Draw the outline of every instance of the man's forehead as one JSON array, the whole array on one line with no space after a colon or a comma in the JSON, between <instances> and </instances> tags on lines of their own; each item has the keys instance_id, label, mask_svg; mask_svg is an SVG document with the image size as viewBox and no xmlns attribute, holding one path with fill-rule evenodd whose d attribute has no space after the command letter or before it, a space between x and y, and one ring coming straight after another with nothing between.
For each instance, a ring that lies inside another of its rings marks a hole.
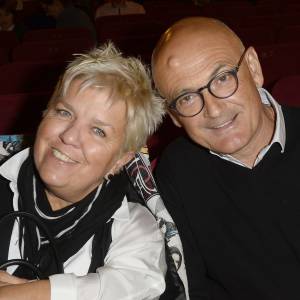
<instances>
[{"instance_id":1,"label":"man's forehead","mask_svg":"<svg viewBox=\"0 0 300 300\"><path fill-rule=\"evenodd\" d=\"M195 36L190 35L190 36L171 39L165 42L157 52L154 62L158 64L163 64L167 67L173 68L177 67L182 63L191 63L195 58L201 61L203 58L204 60L212 54L215 55L223 55L229 53L240 52L235 50L232 42L224 36L222 37L207 38L204 36L198 37L200 36L194 35Z\"/></svg>"},{"instance_id":2,"label":"man's forehead","mask_svg":"<svg viewBox=\"0 0 300 300\"><path fill-rule=\"evenodd\" d=\"M203 45L203 43L199 43L198 45L190 45L190 47L181 47L175 48L173 47L166 50L160 57L157 61L156 71L163 72L169 72L182 70L186 70L195 68L200 69L204 69L217 67L221 65L232 64L236 64L235 59L239 52L235 51L231 47L223 44L218 46L217 44L213 45Z\"/></svg>"},{"instance_id":3,"label":"man's forehead","mask_svg":"<svg viewBox=\"0 0 300 300\"><path fill-rule=\"evenodd\" d=\"M170 51L169 53L165 53L164 60L158 63L154 70L154 80L157 86L165 96L173 97L182 92L182 88L190 89L194 89L201 85L203 85L219 72L226 67L236 65L238 58L238 54L234 52L231 48L222 46L219 47L215 46L211 47L207 45L204 47L200 47L195 50L190 51L190 53L184 53L184 51Z\"/></svg>"},{"instance_id":4,"label":"man's forehead","mask_svg":"<svg viewBox=\"0 0 300 300\"><path fill-rule=\"evenodd\" d=\"M230 49L231 48L242 48L241 42L238 38L227 26L220 22L212 19L202 18L191 18L186 20L180 21L169 29L165 33L159 42L154 52L153 60L154 64L159 61L159 63L164 63L169 66L178 66L178 62L182 60L183 61L194 55L200 50L203 54L203 55L211 49L221 47Z\"/></svg>"}]
</instances>

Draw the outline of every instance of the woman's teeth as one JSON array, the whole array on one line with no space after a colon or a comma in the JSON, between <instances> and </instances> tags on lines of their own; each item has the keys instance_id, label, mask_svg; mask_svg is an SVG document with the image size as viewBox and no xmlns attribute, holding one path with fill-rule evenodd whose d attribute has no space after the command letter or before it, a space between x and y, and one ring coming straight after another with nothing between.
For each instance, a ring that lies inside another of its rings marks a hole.
<instances>
[{"instance_id":1,"label":"woman's teeth","mask_svg":"<svg viewBox=\"0 0 300 300\"><path fill-rule=\"evenodd\" d=\"M55 149L53 149L53 155L58 159L64 162L73 163L74 163L76 162L64 154L59 151Z\"/></svg>"}]
</instances>

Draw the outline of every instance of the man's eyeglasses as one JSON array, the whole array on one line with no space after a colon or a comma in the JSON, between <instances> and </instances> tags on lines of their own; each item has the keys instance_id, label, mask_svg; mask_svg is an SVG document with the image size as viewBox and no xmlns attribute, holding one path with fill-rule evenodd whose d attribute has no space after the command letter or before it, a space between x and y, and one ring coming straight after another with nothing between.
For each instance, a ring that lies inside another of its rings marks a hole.
<instances>
[{"instance_id":1,"label":"man's eyeglasses","mask_svg":"<svg viewBox=\"0 0 300 300\"><path fill-rule=\"evenodd\" d=\"M226 71L221 72L217 74L212 78L210 80L207 85L204 86L193 92L186 92L180 95L173 100L171 102L167 107L177 112L180 116L187 117L193 117L201 112L205 104L204 99L202 92L203 90L208 89L209 93L215 97L220 99L224 99L230 97L235 93L238 88L238 83L239 85L237 74L244 57L248 49L245 49L239 60L237 64L233 69Z\"/></svg>"}]
</instances>

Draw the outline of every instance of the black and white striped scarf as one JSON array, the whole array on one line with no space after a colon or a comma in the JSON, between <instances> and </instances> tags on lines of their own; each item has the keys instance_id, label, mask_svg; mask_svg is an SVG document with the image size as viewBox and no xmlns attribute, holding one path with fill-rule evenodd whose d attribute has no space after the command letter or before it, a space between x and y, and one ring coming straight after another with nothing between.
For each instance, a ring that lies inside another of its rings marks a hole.
<instances>
[{"instance_id":1,"label":"black and white striped scarf","mask_svg":"<svg viewBox=\"0 0 300 300\"><path fill-rule=\"evenodd\" d=\"M80 201L59 210L53 211L47 199L44 186L34 166L32 155L30 155L21 167L18 179L19 201L19 209L34 215L43 223L54 240L58 256L59 263L62 264L79 251L90 238L94 235L92 251L98 254L92 256L91 264L89 267L89 272L95 272L96 268L102 266L108 248L111 241L110 232L110 227L106 223L120 206L129 187L129 183L126 173L121 173L116 175L108 182L106 181L100 186ZM26 218L20 218L20 240L24 241L23 245L19 244L23 254L23 258L35 264L46 277L58 272L52 249L46 234L32 222ZM28 278L33 277L26 268L18 267L14 274L18 276ZM109 234L110 240L102 236L107 234ZM103 241L108 242L108 245L103 245ZM109 233L105 232L109 229Z\"/></svg>"}]
</instances>

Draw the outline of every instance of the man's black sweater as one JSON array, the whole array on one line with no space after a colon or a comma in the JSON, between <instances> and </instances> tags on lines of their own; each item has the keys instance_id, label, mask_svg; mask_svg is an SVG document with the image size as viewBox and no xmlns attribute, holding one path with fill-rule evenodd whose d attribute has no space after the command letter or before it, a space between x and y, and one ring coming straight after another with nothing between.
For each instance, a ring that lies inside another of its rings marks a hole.
<instances>
[{"instance_id":1,"label":"man's black sweater","mask_svg":"<svg viewBox=\"0 0 300 300\"><path fill-rule=\"evenodd\" d=\"M183 243L191 299L205 299L222 300L226 299L245 300L300 300L300 178L298 174L300 167L300 110L283 109L286 127L286 144L284 153L281 153L281 147L277 142L273 145L259 164L251 170L219 158L186 138L181 138L172 143L164 153L156 171L157 182L164 201L178 227Z\"/></svg>"}]
</instances>

